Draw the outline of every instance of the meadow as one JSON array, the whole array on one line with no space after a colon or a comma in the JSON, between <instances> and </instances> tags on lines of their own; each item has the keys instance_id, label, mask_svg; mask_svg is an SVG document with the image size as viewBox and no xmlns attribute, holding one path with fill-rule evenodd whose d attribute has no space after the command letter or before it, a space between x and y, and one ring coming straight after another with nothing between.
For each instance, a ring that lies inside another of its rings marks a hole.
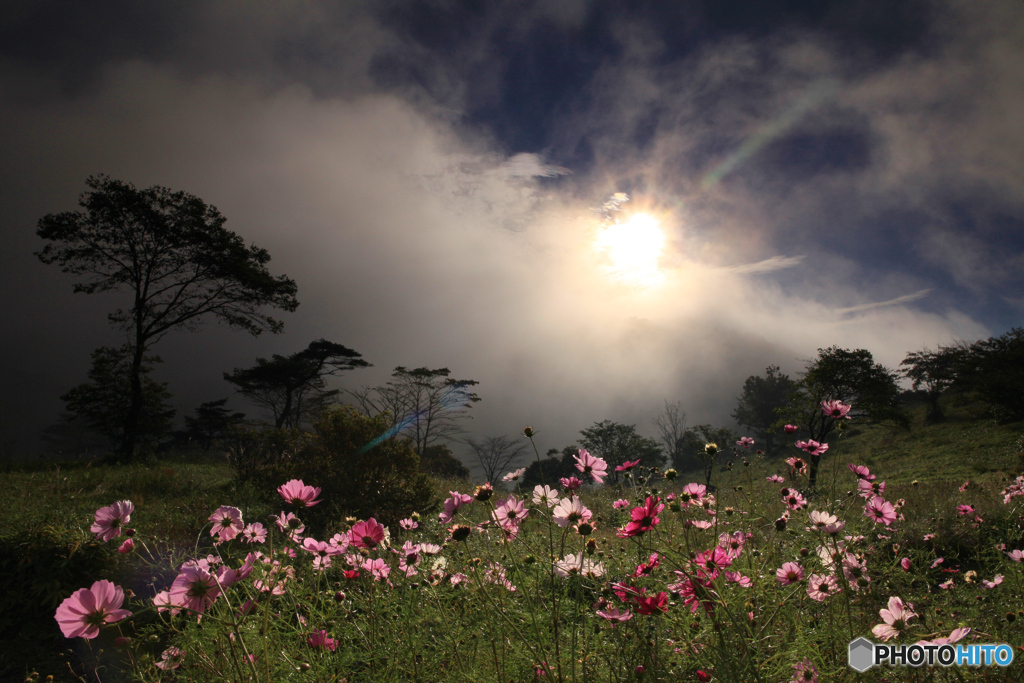
<instances>
[{"instance_id":1,"label":"meadow","mask_svg":"<svg viewBox=\"0 0 1024 683\"><path fill-rule=\"evenodd\" d=\"M1024 523L1024 437L1021 423L995 424L975 404L949 404L944 424L923 425L923 406L913 407L911 429L852 425L831 439L813 492L797 466L757 455L757 445L719 444L712 487L704 487L703 474L636 467L616 473L582 457L578 481L552 481L539 491L510 482L432 481L439 505L384 528L369 519L342 518L305 526L301 520L319 504L316 480L264 490L239 480L223 460L181 456L150 465L115 466L84 462L8 465L2 474L7 503L0 517L0 591L6 604L0 619L5 644L0 660L3 680L108 681L1012 681L1024 679ZM1007 643L1016 661L1004 667L875 667L858 674L847 665L847 644L861 635L877 643ZM55 617L70 606L80 614L60 625ZM785 457L806 457L795 447Z\"/></svg>"}]
</instances>

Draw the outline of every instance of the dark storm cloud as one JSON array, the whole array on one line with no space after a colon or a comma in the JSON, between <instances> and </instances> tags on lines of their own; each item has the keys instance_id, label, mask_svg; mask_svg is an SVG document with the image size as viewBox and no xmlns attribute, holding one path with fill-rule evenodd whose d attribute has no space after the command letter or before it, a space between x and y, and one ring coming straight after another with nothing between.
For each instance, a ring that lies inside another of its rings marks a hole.
<instances>
[{"instance_id":1,"label":"dark storm cloud","mask_svg":"<svg viewBox=\"0 0 1024 683\"><path fill-rule=\"evenodd\" d=\"M394 365L442 367L482 382L472 427L478 434L514 433L529 423L543 435L542 447L564 447L583 427L606 418L638 424L644 432L663 399L682 399L693 421L726 422L743 379L773 363L794 374L819 346L865 347L891 366L912 349L1001 331L1011 311L1019 311L1024 140L1012 112L1021 110L1020 10L1013 4L911 4L880 14L877 3L796 3L785 14L766 11L767 3L437 3L231 3L139 4L87 17L66 4L19 4L0 52L0 125L14 133L0 141L4 319L17 322L0 351L25 362L5 364L5 428L52 423L61 407L55 397L83 379L91 349L121 340L104 322L118 298L72 296L71 280L35 261L34 221L48 212L71 209L87 175L102 171L144 187L157 184L192 192L221 209L229 228L270 251L271 270L297 279L302 306L286 320L286 335L253 339L217 326L169 337L158 346L181 413L229 393L219 374L272 353L292 353L321 336L357 349L376 366L347 376L347 386L382 382ZM671 235L663 286L640 291L609 280L592 245L599 206L615 190L663 216Z\"/></svg>"}]
</instances>

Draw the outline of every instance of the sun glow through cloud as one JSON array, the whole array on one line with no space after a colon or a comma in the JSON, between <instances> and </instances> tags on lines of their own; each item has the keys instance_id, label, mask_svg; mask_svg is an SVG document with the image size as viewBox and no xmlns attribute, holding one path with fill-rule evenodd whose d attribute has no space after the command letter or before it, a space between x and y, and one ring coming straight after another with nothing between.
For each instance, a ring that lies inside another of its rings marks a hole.
<instances>
[{"instance_id":1,"label":"sun glow through cloud","mask_svg":"<svg viewBox=\"0 0 1024 683\"><path fill-rule=\"evenodd\" d=\"M665 242L665 235L655 217L645 213L636 213L626 222L612 224L600 230L595 241L595 249L606 258L606 271L614 278L638 287L650 287L664 281L664 276L659 267L659 261Z\"/></svg>"}]
</instances>

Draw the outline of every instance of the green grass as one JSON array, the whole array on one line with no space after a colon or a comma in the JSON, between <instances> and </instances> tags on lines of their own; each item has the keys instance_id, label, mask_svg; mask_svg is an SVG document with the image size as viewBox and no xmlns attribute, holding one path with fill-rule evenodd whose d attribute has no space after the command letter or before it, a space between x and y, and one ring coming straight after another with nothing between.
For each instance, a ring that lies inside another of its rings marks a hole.
<instances>
[{"instance_id":1,"label":"green grass","mask_svg":"<svg viewBox=\"0 0 1024 683\"><path fill-rule=\"evenodd\" d=\"M1002 639L1021 634L1002 620L1020 588L1020 576L992 593L962 584L962 575L973 568L983 579L1010 568L995 544L1020 539L1019 521L997 494L1021 468L1023 423L1000 425L985 417L980 406L945 402L946 422L924 425L924 405L910 405L911 428L859 425L829 439L831 448L822 461L822 492L812 499L811 509L841 509L851 525L874 538L878 531L893 537L870 552L874 582L853 618L859 632L869 630L888 595L902 595L919 602L920 623L931 633L947 632L960 623L989 628ZM280 509L273 491L259 493L236 481L228 464L212 459L179 456L155 464L126 466L83 463L9 465L0 470L0 483L8 494L0 511L0 542L41 540L35 557L51 558L64 569L49 575L49 566L14 577L27 586L3 585L34 618L13 625L0 618L6 650L0 658L0 680L21 680L33 669L68 681L65 657L76 663L98 658L81 639L66 641L56 629L51 615L59 600L97 578L109 578L145 597L168 586L183 558L210 553L210 536L202 530L211 512L224 503L241 508L247 521L264 521ZM335 587L302 595L317 602L316 609L298 602L290 608L318 617L345 645L352 672L369 665L394 673L408 669L419 680L431 680L430 670L446 680L481 680L489 668L526 675L531 663L516 630L533 618L535 604L516 602L502 591L446 592L395 578L396 591L367 591L352 584L350 607L340 612L330 598ZM802 561L801 546L814 544L797 512L791 530L774 535L772 521L783 511L775 486L764 481L768 473L789 474L782 459L752 459L748 468L735 456L731 470L716 472L720 502L747 513L724 518L756 532L762 559L744 558L745 571L755 578L759 619L768 619L777 596L771 572L784 560ZM580 600L560 591L558 597L582 642L594 644L613 680L633 679L634 665L650 655L630 629L655 623L637 618L632 627L599 630L590 605L601 593ZM470 546L455 545L446 555L465 572L473 555L505 564L524 592L544 595L546 543L541 522L530 521L532 531L511 547L474 535ZM615 537L615 527L628 519L628 512L611 509L613 499L634 497L620 488L587 489L584 502L595 511L599 558L619 577L649 552ZM112 552L117 543L95 544L89 531L95 509L124 498L136 504L130 524L165 566L144 565L141 552L123 557ZM860 511L863 501L845 489L854 482L845 463L867 464L887 485L885 499L906 501L896 535L866 523ZM808 629L803 619L840 610L838 601L827 610L804 600L780 613L808 644L836 643L833 630ZM382 659L359 662L366 640L346 623L381 628L369 610L379 609L394 625L375 634ZM666 510L658 539L683 538L700 550L712 536L683 530L680 515ZM672 622L699 641L719 632L706 617L687 617L681 607L673 607ZM274 624L274 644L302 657L304 637L294 624ZM956 592L935 591L940 569L926 569L937 556L961 568ZM102 681L130 680L117 669L125 664L111 655L111 637L105 636L93 644L107 649ZM188 625L186 641L200 648L217 629L215 618ZM673 482L651 481L663 495L703 476L688 471ZM472 492L469 481L433 480L439 498L453 490ZM423 534L440 542L447 533L430 514L425 520ZM668 562L686 562L682 545L660 548ZM908 556L926 580L901 572L894 562ZM984 524L956 513L957 504L972 503ZM516 549L542 559L532 568L516 565ZM834 680L855 680L832 653ZM134 625L142 633L159 633L153 614ZM517 617L503 626L487 616L506 609ZM684 658L664 654L680 674L693 666ZM479 503L466 510L477 523L487 515ZM407 655L414 642L424 655L423 666ZM304 580L319 586L323 578L299 567ZM20 551L8 545L8 561L18 564ZM462 594L496 601L491 605L475 604ZM829 497L834 471L842 489ZM783 664L771 663L779 671L789 671L791 651ZM614 659L621 648L639 660ZM461 674L443 667L472 667ZM786 641L771 638L774 647L786 647ZM722 676L729 660L719 658ZM761 563L764 576L750 569ZM664 577L651 590L663 590Z\"/></svg>"}]
</instances>

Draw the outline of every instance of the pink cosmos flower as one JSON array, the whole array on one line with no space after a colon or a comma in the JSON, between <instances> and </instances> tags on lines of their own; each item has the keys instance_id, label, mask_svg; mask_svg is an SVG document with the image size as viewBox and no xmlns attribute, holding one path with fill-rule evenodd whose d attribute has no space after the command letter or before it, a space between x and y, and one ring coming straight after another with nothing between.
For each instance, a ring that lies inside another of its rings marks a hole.
<instances>
[{"instance_id":1,"label":"pink cosmos flower","mask_svg":"<svg viewBox=\"0 0 1024 683\"><path fill-rule=\"evenodd\" d=\"M1020 562L1024 561L1024 550L1017 549L1010 552L1005 553L1012 561L1020 563Z\"/></svg>"},{"instance_id":2,"label":"pink cosmos flower","mask_svg":"<svg viewBox=\"0 0 1024 683\"><path fill-rule=\"evenodd\" d=\"M648 576L660 565L660 557L658 553L651 554L647 563L642 563L638 565L634 573L633 577Z\"/></svg>"},{"instance_id":3,"label":"pink cosmos flower","mask_svg":"<svg viewBox=\"0 0 1024 683\"><path fill-rule=\"evenodd\" d=\"M960 493L962 493L966 491L970 484L970 480L966 480L958 489Z\"/></svg>"},{"instance_id":4,"label":"pink cosmos flower","mask_svg":"<svg viewBox=\"0 0 1024 683\"><path fill-rule=\"evenodd\" d=\"M941 645L952 644L958 642L968 635L971 631L971 628L967 627L960 627L951 632L949 636L930 641L930 644ZM924 641L922 642L926 643L929 641Z\"/></svg>"},{"instance_id":5,"label":"pink cosmos flower","mask_svg":"<svg viewBox=\"0 0 1024 683\"><path fill-rule=\"evenodd\" d=\"M241 511L238 508L229 506L221 506L209 517L209 521L213 523L210 532L211 536L217 535L220 541L224 542L231 540L241 533L244 527Z\"/></svg>"},{"instance_id":6,"label":"pink cosmos flower","mask_svg":"<svg viewBox=\"0 0 1024 683\"><path fill-rule=\"evenodd\" d=\"M970 505L965 504L957 506L957 510L960 515L965 515L970 514L975 512L975 509Z\"/></svg>"},{"instance_id":7,"label":"pink cosmos flower","mask_svg":"<svg viewBox=\"0 0 1024 683\"><path fill-rule=\"evenodd\" d=\"M719 546L725 550L730 557L734 559L738 558L741 554L746 541L751 537L741 531L736 531L731 534L727 533L722 533L719 537Z\"/></svg>"},{"instance_id":8,"label":"pink cosmos flower","mask_svg":"<svg viewBox=\"0 0 1024 683\"><path fill-rule=\"evenodd\" d=\"M182 650L174 646L170 646L162 652L160 660L153 664L162 670L172 670L180 667L186 653Z\"/></svg>"},{"instance_id":9,"label":"pink cosmos flower","mask_svg":"<svg viewBox=\"0 0 1024 683\"><path fill-rule=\"evenodd\" d=\"M821 404L823 414L834 419L840 419L847 418L852 406L841 402L841 401L833 399L828 401L822 401Z\"/></svg>"},{"instance_id":10,"label":"pink cosmos flower","mask_svg":"<svg viewBox=\"0 0 1024 683\"><path fill-rule=\"evenodd\" d=\"M598 611L596 614L609 622L614 626L616 624L625 622L632 618L632 613L628 610L621 610L617 608L612 609L607 609L602 611Z\"/></svg>"},{"instance_id":11,"label":"pink cosmos flower","mask_svg":"<svg viewBox=\"0 0 1024 683\"><path fill-rule=\"evenodd\" d=\"M807 466L806 462L803 459L795 457L791 457L784 460L791 468L791 474L795 476L805 473Z\"/></svg>"},{"instance_id":12,"label":"pink cosmos flower","mask_svg":"<svg viewBox=\"0 0 1024 683\"><path fill-rule=\"evenodd\" d=\"M134 542L132 538L128 538L118 547L117 552L122 554L126 554L130 552L134 549Z\"/></svg>"},{"instance_id":13,"label":"pink cosmos flower","mask_svg":"<svg viewBox=\"0 0 1024 683\"><path fill-rule=\"evenodd\" d=\"M752 586L752 580L748 577L743 575L739 572L726 571L724 574L727 582L736 583L742 587L746 588Z\"/></svg>"},{"instance_id":14,"label":"pink cosmos flower","mask_svg":"<svg viewBox=\"0 0 1024 683\"><path fill-rule=\"evenodd\" d=\"M766 477L766 481L773 483L782 483L786 481L782 476L775 474Z\"/></svg>"},{"instance_id":15,"label":"pink cosmos flower","mask_svg":"<svg viewBox=\"0 0 1024 683\"><path fill-rule=\"evenodd\" d=\"M818 683L818 671L812 662L809 659L805 658L793 666L794 670L793 676L790 680L790 683Z\"/></svg>"},{"instance_id":16,"label":"pink cosmos flower","mask_svg":"<svg viewBox=\"0 0 1024 683\"><path fill-rule=\"evenodd\" d=\"M603 483L604 476L607 476L607 464L605 460L592 456L586 449L580 449L578 455L574 456L576 463L576 467L582 474L589 474L596 483Z\"/></svg>"},{"instance_id":17,"label":"pink cosmos flower","mask_svg":"<svg viewBox=\"0 0 1024 683\"><path fill-rule=\"evenodd\" d=\"M736 445L745 448L743 449L748 449L755 444L755 439L748 437L741 437L736 443Z\"/></svg>"},{"instance_id":18,"label":"pink cosmos flower","mask_svg":"<svg viewBox=\"0 0 1024 683\"><path fill-rule=\"evenodd\" d=\"M777 570L776 575L778 581L783 585L787 585L798 582L803 580L805 576L803 568L797 562L786 562Z\"/></svg>"},{"instance_id":19,"label":"pink cosmos flower","mask_svg":"<svg viewBox=\"0 0 1024 683\"><path fill-rule=\"evenodd\" d=\"M952 578L951 578L945 582L940 583L938 586L944 590L950 590L954 587L954 582Z\"/></svg>"},{"instance_id":20,"label":"pink cosmos flower","mask_svg":"<svg viewBox=\"0 0 1024 683\"><path fill-rule=\"evenodd\" d=\"M276 524L282 532L288 534L293 540L297 540L299 535L303 533L305 529L304 525L300 519L291 512L286 513L282 512L276 519Z\"/></svg>"},{"instance_id":21,"label":"pink cosmos flower","mask_svg":"<svg viewBox=\"0 0 1024 683\"><path fill-rule=\"evenodd\" d=\"M638 460L632 461L626 461L622 464L615 467L615 472L627 472L635 468L640 462L639 458Z\"/></svg>"},{"instance_id":22,"label":"pink cosmos flower","mask_svg":"<svg viewBox=\"0 0 1024 683\"><path fill-rule=\"evenodd\" d=\"M384 527L372 517L365 521L359 521L355 523L349 533L349 537L350 543L358 548L362 548L373 549L385 539Z\"/></svg>"},{"instance_id":23,"label":"pink cosmos flower","mask_svg":"<svg viewBox=\"0 0 1024 683\"><path fill-rule=\"evenodd\" d=\"M169 611L175 616L180 613L180 608L173 604L171 600L169 591L161 591L156 594L153 599L153 603L157 607L157 611L161 613Z\"/></svg>"},{"instance_id":24,"label":"pink cosmos flower","mask_svg":"<svg viewBox=\"0 0 1024 683\"><path fill-rule=\"evenodd\" d=\"M785 434L791 434L796 432L799 430L799 426L788 424L783 427Z\"/></svg>"},{"instance_id":25,"label":"pink cosmos flower","mask_svg":"<svg viewBox=\"0 0 1024 683\"><path fill-rule=\"evenodd\" d=\"M262 524L257 522L248 524L242 531L242 534L246 541L250 543L265 543L267 538L267 530Z\"/></svg>"},{"instance_id":26,"label":"pink cosmos flower","mask_svg":"<svg viewBox=\"0 0 1024 683\"><path fill-rule=\"evenodd\" d=\"M452 521L456 512L464 505L473 501L473 496L468 494L463 494L456 491L450 491L450 497L444 501L444 512L439 514L439 519L442 524L447 524Z\"/></svg>"},{"instance_id":27,"label":"pink cosmos flower","mask_svg":"<svg viewBox=\"0 0 1024 683\"><path fill-rule=\"evenodd\" d=\"M121 530L124 524L130 520L130 515L134 510L134 505L127 499L99 509L95 513L95 521L89 530L97 535L98 539L105 542L121 535Z\"/></svg>"},{"instance_id":28,"label":"pink cosmos flower","mask_svg":"<svg viewBox=\"0 0 1024 683\"><path fill-rule=\"evenodd\" d=\"M81 637L91 640L99 635L100 626L110 623L114 623L132 615L130 611L121 608L124 601L124 590L107 580L93 582L92 587L79 589L61 603L56 610L55 618L65 638Z\"/></svg>"},{"instance_id":29,"label":"pink cosmos flower","mask_svg":"<svg viewBox=\"0 0 1024 683\"><path fill-rule=\"evenodd\" d=\"M640 615L656 615L667 611L668 607L668 594L660 591L657 595L651 596L642 595L635 598L636 610Z\"/></svg>"},{"instance_id":30,"label":"pink cosmos flower","mask_svg":"<svg viewBox=\"0 0 1024 683\"><path fill-rule=\"evenodd\" d=\"M889 597L888 608L881 609L879 613L884 623L872 627L872 634L884 641L888 641L901 635L905 629L909 620L917 615L898 597Z\"/></svg>"},{"instance_id":31,"label":"pink cosmos flower","mask_svg":"<svg viewBox=\"0 0 1024 683\"><path fill-rule=\"evenodd\" d=\"M882 481L882 482L860 479L858 482L858 494L866 499L870 499L875 496L879 496L883 494L886 488L886 482Z\"/></svg>"},{"instance_id":32,"label":"pink cosmos flower","mask_svg":"<svg viewBox=\"0 0 1024 683\"><path fill-rule=\"evenodd\" d=\"M520 478L526 474L526 468L521 468L510 472L506 474L502 477L502 481L507 482L511 482L516 481Z\"/></svg>"},{"instance_id":33,"label":"pink cosmos flower","mask_svg":"<svg viewBox=\"0 0 1024 683\"><path fill-rule=\"evenodd\" d=\"M908 558L901 558L900 565L904 572L909 572L912 567L912 561Z\"/></svg>"},{"instance_id":34,"label":"pink cosmos flower","mask_svg":"<svg viewBox=\"0 0 1024 683\"><path fill-rule=\"evenodd\" d=\"M856 465L852 464L848 464L848 468L860 479L872 481L877 477L871 474L869 469L865 466L860 465Z\"/></svg>"},{"instance_id":35,"label":"pink cosmos flower","mask_svg":"<svg viewBox=\"0 0 1024 683\"><path fill-rule=\"evenodd\" d=\"M526 512L524 502L513 495L499 503L493 513L493 517L496 523L503 528L514 527L518 527L526 517Z\"/></svg>"},{"instance_id":36,"label":"pink cosmos flower","mask_svg":"<svg viewBox=\"0 0 1024 683\"><path fill-rule=\"evenodd\" d=\"M828 575L812 574L808 579L808 585L807 592L808 596L817 601L823 601L833 594L838 591L838 581L834 575Z\"/></svg>"},{"instance_id":37,"label":"pink cosmos flower","mask_svg":"<svg viewBox=\"0 0 1024 683\"><path fill-rule=\"evenodd\" d=\"M592 512L583 505L578 497L573 496L561 499L552 511L552 518L558 526L564 528L568 525L590 520L592 516Z\"/></svg>"},{"instance_id":38,"label":"pink cosmos flower","mask_svg":"<svg viewBox=\"0 0 1024 683\"><path fill-rule=\"evenodd\" d=\"M1019 475L1015 480L1002 491L1004 504L1008 504L1011 499L1018 496L1024 496L1024 475Z\"/></svg>"},{"instance_id":39,"label":"pink cosmos flower","mask_svg":"<svg viewBox=\"0 0 1024 683\"><path fill-rule=\"evenodd\" d=\"M865 515L876 523L883 523L887 526L897 519L895 509L892 504L877 495L865 506Z\"/></svg>"},{"instance_id":40,"label":"pink cosmos flower","mask_svg":"<svg viewBox=\"0 0 1024 683\"><path fill-rule=\"evenodd\" d=\"M805 441L798 441L795 443L796 447L806 452L811 455L817 455L819 456L823 454L828 450L829 446L827 443L820 443L814 440L809 440Z\"/></svg>"},{"instance_id":41,"label":"pink cosmos flower","mask_svg":"<svg viewBox=\"0 0 1024 683\"><path fill-rule=\"evenodd\" d=\"M934 569L936 567L940 564L944 562L944 558L943 557L939 557L933 561L930 567L930 568Z\"/></svg>"},{"instance_id":42,"label":"pink cosmos flower","mask_svg":"<svg viewBox=\"0 0 1024 683\"><path fill-rule=\"evenodd\" d=\"M419 526L418 522L410 518L400 520L399 524L402 529L409 531L417 529Z\"/></svg>"},{"instance_id":43,"label":"pink cosmos flower","mask_svg":"<svg viewBox=\"0 0 1024 683\"><path fill-rule=\"evenodd\" d=\"M798 511L807 507L809 502L796 489L790 488L784 488L780 490L780 495L784 503L793 511Z\"/></svg>"},{"instance_id":44,"label":"pink cosmos flower","mask_svg":"<svg viewBox=\"0 0 1024 683\"><path fill-rule=\"evenodd\" d=\"M372 559L367 559L362 567L370 573L375 581L379 581L386 580L391 571L390 567L382 558L376 558Z\"/></svg>"},{"instance_id":45,"label":"pink cosmos flower","mask_svg":"<svg viewBox=\"0 0 1024 683\"><path fill-rule=\"evenodd\" d=\"M583 482L576 477L572 476L567 478L560 478L560 483L565 490L569 492L577 490L582 486Z\"/></svg>"},{"instance_id":46,"label":"pink cosmos flower","mask_svg":"<svg viewBox=\"0 0 1024 683\"><path fill-rule=\"evenodd\" d=\"M293 479L284 484L277 489L278 492L286 502L297 507L311 507L316 505L321 501L315 498L320 494L321 489L306 485L301 480Z\"/></svg>"},{"instance_id":47,"label":"pink cosmos flower","mask_svg":"<svg viewBox=\"0 0 1024 683\"><path fill-rule=\"evenodd\" d=\"M641 506L635 507L631 512L631 521L626 525L624 529L619 531L617 535L623 538L641 535L650 530L660 522L660 518L656 515L664 509L665 505L661 503L659 498L653 497L647 497L645 503Z\"/></svg>"},{"instance_id":48,"label":"pink cosmos flower","mask_svg":"<svg viewBox=\"0 0 1024 683\"><path fill-rule=\"evenodd\" d=\"M680 499L684 502L688 500L689 502L694 503L701 501L706 496L706 486L701 484L693 483L688 483L683 488L680 494Z\"/></svg>"},{"instance_id":49,"label":"pink cosmos flower","mask_svg":"<svg viewBox=\"0 0 1024 683\"><path fill-rule=\"evenodd\" d=\"M705 530L710 528L715 524L711 521L705 520L691 520L687 519L684 523L685 526Z\"/></svg>"},{"instance_id":50,"label":"pink cosmos flower","mask_svg":"<svg viewBox=\"0 0 1024 683\"><path fill-rule=\"evenodd\" d=\"M614 501L612 505L614 509L622 509L630 505L630 501L626 499L619 499Z\"/></svg>"},{"instance_id":51,"label":"pink cosmos flower","mask_svg":"<svg viewBox=\"0 0 1024 683\"><path fill-rule=\"evenodd\" d=\"M928 541L932 540L936 537L934 533L928 533L923 536L923 540L927 542Z\"/></svg>"},{"instance_id":52,"label":"pink cosmos flower","mask_svg":"<svg viewBox=\"0 0 1024 683\"><path fill-rule=\"evenodd\" d=\"M185 567L172 583L169 592L170 604L202 614L216 599L221 594L221 589L216 578L207 570L197 567Z\"/></svg>"},{"instance_id":53,"label":"pink cosmos flower","mask_svg":"<svg viewBox=\"0 0 1024 683\"><path fill-rule=\"evenodd\" d=\"M994 588L1003 582L1004 576L1002 575L996 575L992 581L982 580L983 585L986 589L990 589Z\"/></svg>"},{"instance_id":54,"label":"pink cosmos flower","mask_svg":"<svg viewBox=\"0 0 1024 683\"><path fill-rule=\"evenodd\" d=\"M319 630L311 634L307 639L307 644L314 648L331 650L333 653L337 646L337 641L329 637L326 630Z\"/></svg>"},{"instance_id":55,"label":"pink cosmos flower","mask_svg":"<svg viewBox=\"0 0 1024 683\"><path fill-rule=\"evenodd\" d=\"M731 565L733 560L725 550L719 546L697 554L693 561L694 566L697 568L697 577L712 580L718 576L719 570L723 569Z\"/></svg>"},{"instance_id":56,"label":"pink cosmos flower","mask_svg":"<svg viewBox=\"0 0 1024 683\"><path fill-rule=\"evenodd\" d=\"M537 485L534 489L532 501L537 505L543 505L549 508L557 504L559 500L558 492L549 486L545 485Z\"/></svg>"}]
</instances>

